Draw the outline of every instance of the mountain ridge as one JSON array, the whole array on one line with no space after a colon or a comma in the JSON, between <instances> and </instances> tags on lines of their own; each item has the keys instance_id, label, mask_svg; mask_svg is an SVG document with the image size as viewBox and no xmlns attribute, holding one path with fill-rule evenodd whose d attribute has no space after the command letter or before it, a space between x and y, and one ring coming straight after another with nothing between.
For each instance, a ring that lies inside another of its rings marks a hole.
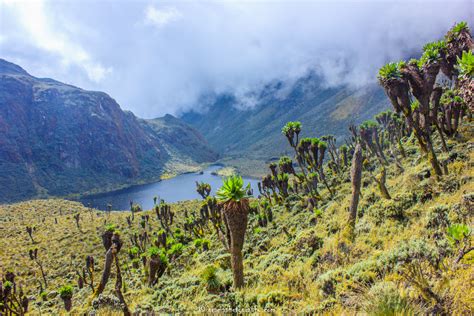
<instances>
[{"instance_id":1,"label":"mountain ridge","mask_svg":"<svg viewBox=\"0 0 474 316\"><path fill-rule=\"evenodd\" d=\"M126 185L155 181L165 172L171 160L186 164L196 164L215 160L217 156L204 139L193 129L183 123L179 125L181 134L173 134L175 139L169 136L172 131L169 127L165 130L154 127L150 120L142 120L129 111L123 111L118 103L106 93L97 91L89 91L48 78L37 78L32 76L19 66L0 58L0 171L3 175L0 179L0 185L8 189L2 191L0 201L5 202L34 197L59 196L98 190L110 190ZM182 136L190 138L186 141L193 146L193 150L183 150L183 146L176 147L175 143L183 142ZM172 153L165 148L174 148Z\"/></svg>"}]
</instances>

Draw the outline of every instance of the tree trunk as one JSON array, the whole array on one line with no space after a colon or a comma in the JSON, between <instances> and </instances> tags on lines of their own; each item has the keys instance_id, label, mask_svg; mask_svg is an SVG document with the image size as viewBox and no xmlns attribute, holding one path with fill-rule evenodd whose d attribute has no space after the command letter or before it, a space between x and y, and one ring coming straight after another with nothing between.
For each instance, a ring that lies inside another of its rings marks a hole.
<instances>
[{"instance_id":1,"label":"tree trunk","mask_svg":"<svg viewBox=\"0 0 474 316\"><path fill-rule=\"evenodd\" d=\"M151 257L148 262L148 285L152 287L163 274L166 268L165 264L162 261L159 255L153 257Z\"/></svg>"},{"instance_id":2,"label":"tree trunk","mask_svg":"<svg viewBox=\"0 0 474 316\"><path fill-rule=\"evenodd\" d=\"M428 135L426 142L428 149L428 158L430 162L437 177L439 178L443 175L442 170L439 163L435 152L430 138Z\"/></svg>"},{"instance_id":3,"label":"tree trunk","mask_svg":"<svg viewBox=\"0 0 474 316\"><path fill-rule=\"evenodd\" d=\"M63 298L64 305L65 307L65 309L68 313L72 308L72 298Z\"/></svg>"},{"instance_id":4,"label":"tree trunk","mask_svg":"<svg viewBox=\"0 0 474 316\"><path fill-rule=\"evenodd\" d=\"M237 289L243 287L244 283L243 272L243 259L242 252L248 220L249 204L248 199L243 199L238 202L231 201L224 204L223 214L229 230L230 242L231 265L232 267L234 279L234 288Z\"/></svg>"},{"instance_id":5,"label":"tree trunk","mask_svg":"<svg viewBox=\"0 0 474 316\"><path fill-rule=\"evenodd\" d=\"M389 193L385 183L386 181L386 170L383 166L380 174L379 177L376 177L377 184L380 190L382 197L384 197L386 199L391 199L391 197Z\"/></svg>"},{"instance_id":6,"label":"tree trunk","mask_svg":"<svg viewBox=\"0 0 474 316\"><path fill-rule=\"evenodd\" d=\"M130 316L131 314L127 304L125 300L121 290L122 286L122 278L120 266L118 259L117 254L115 254L115 263L117 275L116 277L115 290L116 295L119 299L122 305L122 309L124 316Z\"/></svg>"},{"instance_id":7,"label":"tree trunk","mask_svg":"<svg viewBox=\"0 0 474 316\"><path fill-rule=\"evenodd\" d=\"M401 139L399 139L397 143L398 143L398 147L401 155L403 158L406 158L406 153L403 146Z\"/></svg>"},{"instance_id":8,"label":"tree trunk","mask_svg":"<svg viewBox=\"0 0 474 316\"><path fill-rule=\"evenodd\" d=\"M441 129L438 124L439 123L435 123L435 127L438 132L440 136L441 143L443 151L445 152L449 152L449 150L446 143L445 138Z\"/></svg>"},{"instance_id":9,"label":"tree trunk","mask_svg":"<svg viewBox=\"0 0 474 316\"><path fill-rule=\"evenodd\" d=\"M113 259L113 251L112 247L110 247L106 254L105 260L104 269L101 280L95 292L96 297L101 294L104 290L109 278L111 270L111 267Z\"/></svg>"},{"instance_id":10,"label":"tree trunk","mask_svg":"<svg viewBox=\"0 0 474 316\"><path fill-rule=\"evenodd\" d=\"M349 212L350 210L350 224L353 232L355 226L357 215L357 209L359 201L361 184L362 172L362 161L363 163L362 150L360 144L357 144L354 154L352 162L351 172L352 192L350 207Z\"/></svg>"},{"instance_id":11,"label":"tree trunk","mask_svg":"<svg viewBox=\"0 0 474 316\"><path fill-rule=\"evenodd\" d=\"M233 276L234 286L236 289L244 287L243 261L243 259L242 250L237 247L232 247L231 250L231 265L233 272Z\"/></svg>"}]
</instances>

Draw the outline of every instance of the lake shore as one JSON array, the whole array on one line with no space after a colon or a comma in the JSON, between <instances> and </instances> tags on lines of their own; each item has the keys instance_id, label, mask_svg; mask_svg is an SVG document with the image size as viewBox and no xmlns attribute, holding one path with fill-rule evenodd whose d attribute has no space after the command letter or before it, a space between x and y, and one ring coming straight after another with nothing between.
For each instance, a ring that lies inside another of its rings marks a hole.
<instances>
[{"instance_id":1,"label":"lake shore","mask_svg":"<svg viewBox=\"0 0 474 316\"><path fill-rule=\"evenodd\" d=\"M199 165L188 165L180 164L180 168L175 168L169 169L164 172L158 176L145 180L141 180L128 183L124 184L117 185L103 189L97 189L88 191L81 193L70 194L65 196L51 196L39 197L42 198L56 198L69 200L73 201L77 201L84 198L93 196L98 197L102 195L106 195L111 193L118 192L140 186L147 185L160 182L164 180L168 180L181 175L194 173L198 173L213 165L220 165L222 164L207 163Z\"/></svg>"},{"instance_id":2,"label":"lake shore","mask_svg":"<svg viewBox=\"0 0 474 316\"><path fill-rule=\"evenodd\" d=\"M222 184L222 176L216 174L223 166L219 164L213 164L198 172L187 172L174 177L146 184L131 186L118 190L88 195L83 195L69 200L79 201L86 206L90 206L99 209L106 210L111 203L113 210L129 210L130 201L141 205L143 209L149 209L154 207L154 197L159 198L171 203L182 201L200 199L200 197L196 191L196 182L204 182L210 184L212 189L212 194L214 194ZM248 178L243 178L246 182L250 183L255 192L257 189L257 180Z\"/></svg>"}]
</instances>

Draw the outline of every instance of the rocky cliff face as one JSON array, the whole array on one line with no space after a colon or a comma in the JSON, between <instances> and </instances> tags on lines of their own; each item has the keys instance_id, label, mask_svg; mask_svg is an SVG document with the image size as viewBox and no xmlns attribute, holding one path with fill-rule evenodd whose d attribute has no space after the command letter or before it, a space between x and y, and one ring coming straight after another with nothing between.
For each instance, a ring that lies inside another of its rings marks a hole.
<instances>
[{"instance_id":1,"label":"rocky cliff face","mask_svg":"<svg viewBox=\"0 0 474 316\"><path fill-rule=\"evenodd\" d=\"M186 160L198 162L215 160L216 156L200 135L184 123L180 127L182 133L174 134L172 128L165 131L152 127L129 112L123 112L117 102L105 93L88 91L50 79L41 79L31 76L19 66L0 59L0 202L12 201L36 196L57 195L115 188L119 186L158 179L167 161L174 157L170 155L186 156ZM191 151L185 146L171 152L167 149L187 141L197 146Z\"/></svg>"}]
</instances>

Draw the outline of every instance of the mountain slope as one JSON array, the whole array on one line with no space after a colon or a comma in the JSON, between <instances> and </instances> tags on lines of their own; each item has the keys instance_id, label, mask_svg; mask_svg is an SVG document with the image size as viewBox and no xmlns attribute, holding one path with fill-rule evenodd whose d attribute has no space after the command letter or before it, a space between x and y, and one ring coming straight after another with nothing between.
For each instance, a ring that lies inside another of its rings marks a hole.
<instances>
[{"instance_id":1,"label":"mountain slope","mask_svg":"<svg viewBox=\"0 0 474 316\"><path fill-rule=\"evenodd\" d=\"M198 131L174 116L168 114L163 117L149 120L140 120L142 126L150 128L152 131L148 133L155 135L156 140L162 144L168 152L183 160L190 160L199 163L213 161L219 157L210 147L206 140Z\"/></svg>"},{"instance_id":2,"label":"mountain slope","mask_svg":"<svg viewBox=\"0 0 474 316\"><path fill-rule=\"evenodd\" d=\"M129 112L124 112L113 98L102 92L88 91L50 79L35 78L18 66L0 59L0 188L0 202L18 200L35 196L60 195L96 190L107 190L130 184L155 180L163 173L166 162L172 159L181 159L182 155L186 161L199 162L214 160L216 156L204 141L198 146L194 146L195 151L189 151L172 144L176 141L170 136L172 127L159 133ZM180 127L182 138L191 137L190 143L196 144L203 140L193 129L186 131L187 126L183 123ZM177 147L172 153L166 149L170 147Z\"/></svg>"},{"instance_id":3,"label":"mountain slope","mask_svg":"<svg viewBox=\"0 0 474 316\"><path fill-rule=\"evenodd\" d=\"M280 83L268 86L256 96L257 102L255 106L250 109L238 109L239 101L234 96L224 95L217 97L213 103L209 104L204 112L187 112L182 115L182 119L199 130L206 138L213 147L225 156L235 159L234 163L240 159L250 160L264 161L288 151L286 140L280 136L282 126L289 121L298 120L302 122L305 131L310 134L315 135L333 134L342 140L348 133L347 126L352 122L359 123L372 117L377 113L387 108L389 104L382 90L377 85L371 85L358 89L344 87L328 88L321 84L321 80L317 75L311 74L299 80L292 87L287 87Z\"/></svg>"}]
</instances>

